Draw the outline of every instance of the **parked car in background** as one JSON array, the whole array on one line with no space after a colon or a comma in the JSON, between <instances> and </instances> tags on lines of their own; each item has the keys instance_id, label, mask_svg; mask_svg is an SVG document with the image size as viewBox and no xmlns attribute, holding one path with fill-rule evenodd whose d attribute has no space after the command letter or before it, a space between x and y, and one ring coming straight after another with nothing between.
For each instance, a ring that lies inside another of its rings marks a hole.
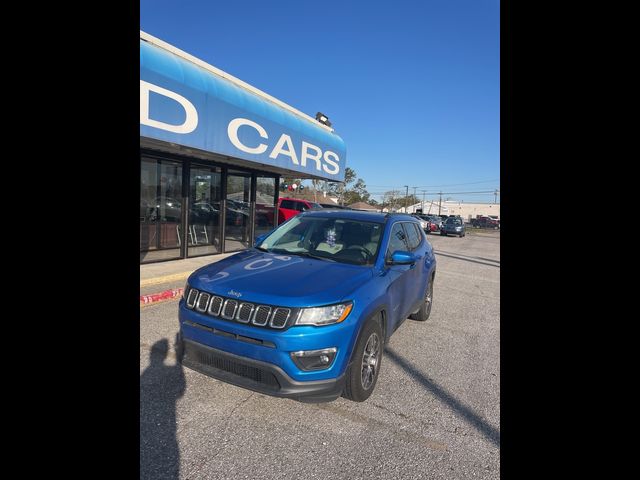
<instances>
[{"instance_id":1,"label":"parked car in background","mask_svg":"<svg viewBox=\"0 0 640 480\"><path fill-rule=\"evenodd\" d=\"M465 228L463 221L459 218L453 217L448 217L444 222L442 227L439 233L444 236L451 235L458 235L459 237L463 237L466 235Z\"/></svg>"},{"instance_id":2,"label":"parked car in background","mask_svg":"<svg viewBox=\"0 0 640 480\"><path fill-rule=\"evenodd\" d=\"M438 229L438 231L442 228L443 224L443 220L442 217L435 215L431 218L433 218L433 222L437 225Z\"/></svg>"},{"instance_id":3,"label":"parked car in background","mask_svg":"<svg viewBox=\"0 0 640 480\"><path fill-rule=\"evenodd\" d=\"M419 222L423 230L426 231L429 229L429 224L427 220L425 219L423 215L417 214L412 214Z\"/></svg>"},{"instance_id":4,"label":"parked car in background","mask_svg":"<svg viewBox=\"0 0 640 480\"><path fill-rule=\"evenodd\" d=\"M319 209L323 208L320 204L301 199L288 198L284 197L285 198L279 198L278 203L278 225L305 211L312 209Z\"/></svg>"},{"instance_id":5,"label":"parked car in background","mask_svg":"<svg viewBox=\"0 0 640 480\"><path fill-rule=\"evenodd\" d=\"M430 317L436 268L436 257L417 220L409 215L353 211L315 210L301 213L268 234L258 237L254 247L198 269L190 275L178 307L180 332L176 348L178 361L183 365L201 373L264 394L315 403L335 400L341 395L352 401L363 402L372 394L379 378L385 346L393 333L409 317L422 322Z\"/></svg>"},{"instance_id":6,"label":"parked car in background","mask_svg":"<svg viewBox=\"0 0 640 480\"><path fill-rule=\"evenodd\" d=\"M439 232L440 230L439 222L434 215L426 215L422 218L425 218L428 224L428 228L424 231L427 233Z\"/></svg>"},{"instance_id":7,"label":"parked car in background","mask_svg":"<svg viewBox=\"0 0 640 480\"><path fill-rule=\"evenodd\" d=\"M201 224L206 225L210 224L217 225L219 221L219 217L220 213L218 208L207 202L201 201L202 202L197 202L191 205L189 212L189 221L190 225L197 225Z\"/></svg>"},{"instance_id":8,"label":"parked car in background","mask_svg":"<svg viewBox=\"0 0 640 480\"><path fill-rule=\"evenodd\" d=\"M180 222L181 220L182 205L180 201L174 198L168 197L157 197L153 202L141 201L140 217L145 219L147 221L154 222L158 221L165 222Z\"/></svg>"},{"instance_id":9,"label":"parked car in background","mask_svg":"<svg viewBox=\"0 0 640 480\"><path fill-rule=\"evenodd\" d=\"M487 228L500 229L500 220L496 219L489 216L482 215L478 215L476 218L471 220L471 226L478 228Z\"/></svg>"}]
</instances>

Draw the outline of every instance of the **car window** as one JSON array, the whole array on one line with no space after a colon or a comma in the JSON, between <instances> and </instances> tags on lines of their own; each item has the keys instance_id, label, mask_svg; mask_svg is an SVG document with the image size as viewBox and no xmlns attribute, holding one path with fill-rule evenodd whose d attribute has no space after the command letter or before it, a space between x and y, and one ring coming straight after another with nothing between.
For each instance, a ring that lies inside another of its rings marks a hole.
<instances>
[{"instance_id":1,"label":"car window","mask_svg":"<svg viewBox=\"0 0 640 480\"><path fill-rule=\"evenodd\" d=\"M379 223L344 218L296 215L293 219L277 228L262 241L259 247L273 253L277 253L307 256L324 260L361 265L372 265L377 257L380 241L380 235L383 225Z\"/></svg>"},{"instance_id":2,"label":"car window","mask_svg":"<svg viewBox=\"0 0 640 480\"><path fill-rule=\"evenodd\" d=\"M281 203L281 208L288 209L295 209L294 202L290 200L282 200Z\"/></svg>"},{"instance_id":3,"label":"car window","mask_svg":"<svg viewBox=\"0 0 640 480\"><path fill-rule=\"evenodd\" d=\"M407 240L410 251L414 250L419 246L421 242L421 238L417 229L417 225L414 223L405 222L404 225L407 237Z\"/></svg>"},{"instance_id":4,"label":"car window","mask_svg":"<svg viewBox=\"0 0 640 480\"><path fill-rule=\"evenodd\" d=\"M402 226L402 223L398 222L399 223L394 224L392 228L386 258L389 259L394 252L399 250L406 251L409 249L406 240L406 235Z\"/></svg>"},{"instance_id":5,"label":"car window","mask_svg":"<svg viewBox=\"0 0 640 480\"><path fill-rule=\"evenodd\" d=\"M298 211L306 211L307 209L306 205L304 203L300 202L294 202L295 206L294 208Z\"/></svg>"}]
</instances>

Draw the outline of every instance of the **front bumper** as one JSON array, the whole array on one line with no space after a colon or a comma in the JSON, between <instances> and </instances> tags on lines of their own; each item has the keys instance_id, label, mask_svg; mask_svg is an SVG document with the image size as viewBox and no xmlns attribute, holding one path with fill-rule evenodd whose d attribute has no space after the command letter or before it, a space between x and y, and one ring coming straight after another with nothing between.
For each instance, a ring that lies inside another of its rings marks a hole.
<instances>
[{"instance_id":1,"label":"front bumper","mask_svg":"<svg viewBox=\"0 0 640 480\"><path fill-rule=\"evenodd\" d=\"M295 381L280 368L273 364L230 353L187 339L182 339L180 348L182 365L211 377L251 390L274 396L289 398L308 403L330 402L338 398L343 392L345 373L334 379L311 381Z\"/></svg>"}]
</instances>

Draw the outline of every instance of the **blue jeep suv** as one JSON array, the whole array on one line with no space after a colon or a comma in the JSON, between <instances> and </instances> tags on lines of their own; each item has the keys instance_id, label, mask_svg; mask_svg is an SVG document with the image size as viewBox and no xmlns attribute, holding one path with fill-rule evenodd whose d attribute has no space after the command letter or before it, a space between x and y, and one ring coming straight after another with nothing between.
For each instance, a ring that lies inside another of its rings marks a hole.
<instances>
[{"instance_id":1,"label":"blue jeep suv","mask_svg":"<svg viewBox=\"0 0 640 480\"><path fill-rule=\"evenodd\" d=\"M417 219L405 214L389 214L343 210L323 211L304 211L268 234L257 239L254 247L199 269L190 275L179 305L180 329L178 355L183 365L212 377L262 393L307 402L333 401L341 395L353 401L365 401L371 394L378 380L385 343L407 317L422 321L428 318L431 310L436 264L434 253Z\"/></svg>"}]
</instances>

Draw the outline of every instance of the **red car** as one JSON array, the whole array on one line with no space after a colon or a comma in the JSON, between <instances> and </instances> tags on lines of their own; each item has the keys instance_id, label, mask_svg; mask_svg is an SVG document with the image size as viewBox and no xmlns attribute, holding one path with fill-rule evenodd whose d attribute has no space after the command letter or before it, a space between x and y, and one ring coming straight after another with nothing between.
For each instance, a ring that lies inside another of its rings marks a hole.
<instances>
[{"instance_id":1,"label":"red car","mask_svg":"<svg viewBox=\"0 0 640 480\"><path fill-rule=\"evenodd\" d=\"M322 208L319 204L302 199L286 198L279 198L278 205L278 225L288 220L294 216L304 211L314 208Z\"/></svg>"},{"instance_id":2,"label":"red car","mask_svg":"<svg viewBox=\"0 0 640 480\"><path fill-rule=\"evenodd\" d=\"M476 218L471 220L472 226L478 228L492 228L496 230L500 228L500 223L499 219L496 219L489 216L477 215Z\"/></svg>"}]
</instances>

